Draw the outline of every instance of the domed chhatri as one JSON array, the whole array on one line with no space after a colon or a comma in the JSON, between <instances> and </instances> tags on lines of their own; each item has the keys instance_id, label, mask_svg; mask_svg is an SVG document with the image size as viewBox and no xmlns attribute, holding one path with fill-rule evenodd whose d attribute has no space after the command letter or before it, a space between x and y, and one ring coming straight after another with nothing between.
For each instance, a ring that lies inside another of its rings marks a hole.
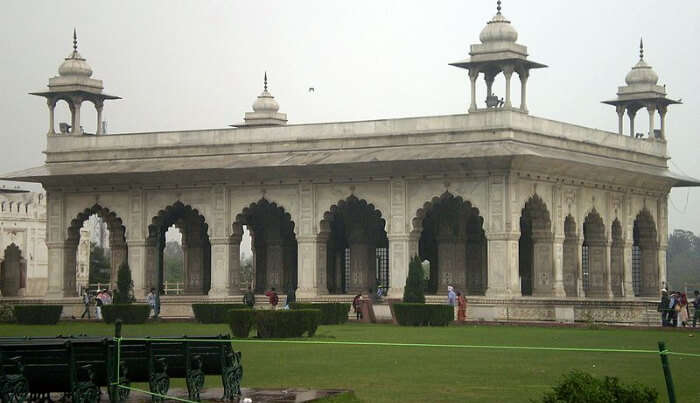
<instances>
[{"instance_id":1,"label":"domed chhatri","mask_svg":"<svg viewBox=\"0 0 700 403\"><path fill-rule=\"evenodd\" d=\"M548 66L528 60L527 47L516 43L519 35L510 21L505 18L501 12L501 1L497 1L497 14L486 24L479 37L481 43L470 45L469 59L450 64L468 70L471 83L471 103L468 112L475 112L479 110L476 100L476 82L480 73L484 74L487 89L486 110L504 108L527 113L526 96L527 81L530 69L546 67ZM518 74L521 84L521 103L519 108L512 108L510 85L513 72ZM504 74L506 81L505 98L499 98L492 90L494 79L500 73Z\"/></svg>"},{"instance_id":2,"label":"domed chhatri","mask_svg":"<svg viewBox=\"0 0 700 403\"><path fill-rule=\"evenodd\" d=\"M59 67L58 71L60 76L80 76L91 77L93 72L91 68L86 61L77 50L77 36L76 31L74 28L73 39L73 50Z\"/></svg>"},{"instance_id":3,"label":"domed chhatri","mask_svg":"<svg viewBox=\"0 0 700 403\"><path fill-rule=\"evenodd\" d=\"M617 99L602 102L615 106L618 116L618 133L623 136L624 130L623 122L625 111L629 119L629 136L636 138L644 138L644 133L635 133L635 118L638 110L646 108L649 114L649 130L646 138L651 141L657 140L662 141L666 140L665 118L667 113L668 105L681 103L667 98L665 86L658 85L659 76L645 60L643 42L640 38L640 46L639 61L624 78L627 85L618 87ZM655 115L657 111L660 118L660 129L655 130Z\"/></svg>"},{"instance_id":4,"label":"domed chhatri","mask_svg":"<svg viewBox=\"0 0 700 403\"><path fill-rule=\"evenodd\" d=\"M268 90L268 81L266 71L264 77L264 88L262 93L257 98L252 107L254 112L245 112L244 123L231 125L233 127L258 126L273 126L286 125L287 121L287 117L285 113L279 113L279 104L270 93Z\"/></svg>"},{"instance_id":5,"label":"domed chhatri","mask_svg":"<svg viewBox=\"0 0 700 403\"><path fill-rule=\"evenodd\" d=\"M73 37L73 50L64 60L58 68L58 76L50 77L48 85L48 91L29 93L46 98L50 114L50 124L48 135L65 134L80 135L84 134L81 124L80 111L82 103L86 101L93 103L97 112L97 120L96 135L104 134L102 115L103 104L105 100L121 99L118 97L103 93L103 81L92 78L93 70L78 51L77 46L77 34L74 28ZM57 102L62 100L68 103L71 113L71 123L61 123L59 134L55 130L54 111Z\"/></svg>"}]
</instances>

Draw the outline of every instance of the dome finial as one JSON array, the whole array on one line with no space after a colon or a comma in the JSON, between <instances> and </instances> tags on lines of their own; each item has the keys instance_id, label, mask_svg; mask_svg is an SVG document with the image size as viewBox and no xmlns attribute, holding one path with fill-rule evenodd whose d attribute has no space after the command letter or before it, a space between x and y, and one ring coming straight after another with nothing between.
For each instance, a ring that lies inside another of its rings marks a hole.
<instances>
[{"instance_id":1,"label":"dome finial","mask_svg":"<svg viewBox=\"0 0 700 403\"><path fill-rule=\"evenodd\" d=\"M77 51L77 36L76 29L74 26L73 39L73 47L74 51Z\"/></svg>"},{"instance_id":2,"label":"dome finial","mask_svg":"<svg viewBox=\"0 0 700 403\"><path fill-rule=\"evenodd\" d=\"M501 1L499 0L497 2L497 14L500 15L501 13Z\"/></svg>"},{"instance_id":3,"label":"dome finial","mask_svg":"<svg viewBox=\"0 0 700 403\"><path fill-rule=\"evenodd\" d=\"M643 42L643 38L640 37L640 59L641 61L644 57L644 51Z\"/></svg>"},{"instance_id":4,"label":"dome finial","mask_svg":"<svg viewBox=\"0 0 700 403\"><path fill-rule=\"evenodd\" d=\"M267 77L266 72L265 70L264 77L264 91L267 91L268 87L267 89Z\"/></svg>"}]
</instances>

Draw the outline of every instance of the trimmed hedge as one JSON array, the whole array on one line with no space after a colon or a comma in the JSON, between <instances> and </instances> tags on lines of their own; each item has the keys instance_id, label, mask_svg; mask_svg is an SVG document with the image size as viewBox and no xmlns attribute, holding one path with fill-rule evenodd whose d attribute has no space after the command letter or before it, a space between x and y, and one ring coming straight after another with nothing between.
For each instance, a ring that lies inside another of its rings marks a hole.
<instances>
[{"instance_id":1,"label":"trimmed hedge","mask_svg":"<svg viewBox=\"0 0 700 403\"><path fill-rule=\"evenodd\" d=\"M346 303L320 303L316 304L308 303L290 303L290 308L294 310L298 310L302 309L307 310L313 310L317 309L320 310L320 323L325 325L338 324L343 324L347 322L348 318L348 313L350 309L350 304Z\"/></svg>"},{"instance_id":2,"label":"trimmed hedge","mask_svg":"<svg viewBox=\"0 0 700 403\"><path fill-rule=\"evenodd\" d=\"M228 312L229 318L229 325L235 337L244 338L248 337L251 329L254 327L255 321L255 311L251 309L233 309Z\"/></svg>"},{"instance_id":3,"label":"trimmed hedge","mask_svg":"<svg viewBox=\"0 0 700 403\"><path fill-rule=\"evenodd\" d=\"M15 305L13 309L16 322L20 324L43 324L52 325L58 322L63 309L63 305Z\"/></svg>"},{"instance_id":4,"label":"trimmed hedge","mask_svg":"<svg viewBox=\"0 0 700 403\"><path fill-rule=\"evenodd\" d=\"M106 323L112 323L116 321L116 319L121 319L124 324L139 324L144 323L150 314L151 308L149 304L110 304L102 306L101 310L103 318Z\"/></svg>"},{"instance_id":5,"label":"trimmed hedge","mask_svg":"<svg viewBox=\"0 0 700 403\"><path fill-rule=\"evenodd\" d=\"M546 393L540 402L545 403L572 402L589 403L606 403L610 402L627 403L658 403L659 394L654 388L635 383L630 385L622 384L618 378L606 376L602 379L596 378L585 372L575 370L563 376L560 383L553 387L553 391Z\"/></svg>"},{"instance_id":6,"label":"trimmed hedge","mask_svg":"<svg viewBox=\"0 0 700 403\"><path fill-rule=\"evenodd\" d=\"M232 310L230 315L231 321L229 325L234 333L238 331L243 334L246 323L252 315L255 319L255 327L260 338L276 338L301 337L305 332L310 338L314 335L321 319L321 312L317 309L298 309L294 310L286 309L276 311L251 311L250 315L239 313L239 310Z\"/></svg>"},{"instance_id":7,"label":"trimmed hedge","mask_svg":"<svg viewBox=\"0 0 700 403\"><path fill-rule=\"evenodd\" d=\"M242 309L250 309L247 305L243 304L219 303L214 304L192 304L192 309L196 320L203 324L220 323L227 323L229 320L228 311L235 309L237 310Z\"/></svg>"},{"instance_id":8,"label":"trimmed hedge","mask_svg":"<svg viewBox=\"0 0 700 403\"><path fill-rule=\"evenodd\" d=\"M393 305L397 322L403 326L446 326L454 320L454 308L449 305L434 305L415 303L397 303Z\"/></svg>"}]
</instances>

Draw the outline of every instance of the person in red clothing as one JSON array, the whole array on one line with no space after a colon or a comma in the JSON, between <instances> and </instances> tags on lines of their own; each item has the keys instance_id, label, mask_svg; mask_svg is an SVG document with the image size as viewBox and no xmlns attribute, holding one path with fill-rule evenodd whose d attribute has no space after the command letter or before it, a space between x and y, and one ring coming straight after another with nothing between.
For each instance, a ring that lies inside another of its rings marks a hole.
<instances>
[{"instance_id":1,"label":"person in red clothing","mask_svg":"<svg viewBox=\"0 0 700 403\"><path fill-rule=\"evenodd\" d=\"M279 300L279 298L276 292L274 287L272 287L271 290L266 292L265 294L268 298L271 306L274 311L275 309L276 311Z\"/></svg>"},{"instance_id":2,"label":"person in red clothing","mask_svg":"<svg viewBox=\"0 0 700 403\"><path fill-rule=\"evenodd\" d=\"M460 293L462 292L458 292L457 294L458 312L457 316L457 320L461 322L465 321L466 317L466 311L467 303L466 298Z\"/></svg>"}]
</instances>

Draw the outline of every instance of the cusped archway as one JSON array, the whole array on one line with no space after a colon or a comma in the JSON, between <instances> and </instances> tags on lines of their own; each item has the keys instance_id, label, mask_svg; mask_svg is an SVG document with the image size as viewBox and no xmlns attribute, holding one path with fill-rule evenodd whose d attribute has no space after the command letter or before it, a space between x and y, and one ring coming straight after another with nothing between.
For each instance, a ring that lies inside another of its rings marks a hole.
<instances>
[{"instance_id":1,"label":"cusped archway","mask_svg":"<svg viewBox=\"0 0 700 403\"><path fill-rule=\"evenodd\" d=\"M425 203L416 213L413 223L414 232L419 233L418 252L421 261L429 261L428 292L445 294L448 286L452 286L463 293L471 295L484 295L487 285L487 241L484 229L484 220L479 211L472 203L450 193L446 192Z\"/></svg>"},{"instance_id":2,"label":"cusped archway","mask_svg":"<svg viewBox=\"0 0 700 403\"><path fill-rule=\"evenodd\" d=\"M546 204L539 195L535 194L526 203L521 212L520 225L521 235L519 239L519 271L521 283L521 295L526 296L553 296L553 250L550 214Z\"/></svg>"},{"instance_id":3,"label":"cusped archway","mask_svg":"<svg viewBox=\"0 0 700 403\"><path fill-rule=\"evenodd\" d=\"M239 243L244 227L248 230L251 238L252 261L252 286L256 292L261 293L272 288L280 292L289 292L295 290L298 284L297 251L297 244L295 232L295 224L290 215L282 206L263 198L247 206L236 217L234 224L234 236Z\"/></svg>"},{"instance_id":4,"label":"cusped archway","mask_svg":"<svg viewBox=\"0 0 700 403\"><path fill-rule=\"evenodd\" d=\"M357 294L369 291L375 292L378 286L387 291L389 284L389 259L388 240L385 228L386 223L380 210L376 209L372 204L351 194L348 198L339 201L326 211L320 224L321 232L321 237L326 239L326 277L329 293L336 294L344 294L348 293Z\"/></svg>"},{"instance_id":5,"label":"cusped archway","mask_svg":"<svg viewBox=\"0 0 700 403\"><path fill-rule=\"evenodd\" d=\"M604 220L594 207L586 216L583 225L583 231L584 237L582 245L582 259L583 287L587 297L602 298L609 298L611 294L609 282L607 266L609 261L607 255L607 247L608 243L606 238Z\"/></svg>"},{"instance_id":6,"label":"cusped archway","mask_svg":"<svg viewBox=\"0 0 700 403\"><path fill-rule=\"evenodd\" d=\"M641 297L658 297L660 288L659 273L658 250L659 248L657 231L654 219L648 209L644 208L635 218L633 230L633 287L637 295Z\"/></svg>"}]
</instances>

